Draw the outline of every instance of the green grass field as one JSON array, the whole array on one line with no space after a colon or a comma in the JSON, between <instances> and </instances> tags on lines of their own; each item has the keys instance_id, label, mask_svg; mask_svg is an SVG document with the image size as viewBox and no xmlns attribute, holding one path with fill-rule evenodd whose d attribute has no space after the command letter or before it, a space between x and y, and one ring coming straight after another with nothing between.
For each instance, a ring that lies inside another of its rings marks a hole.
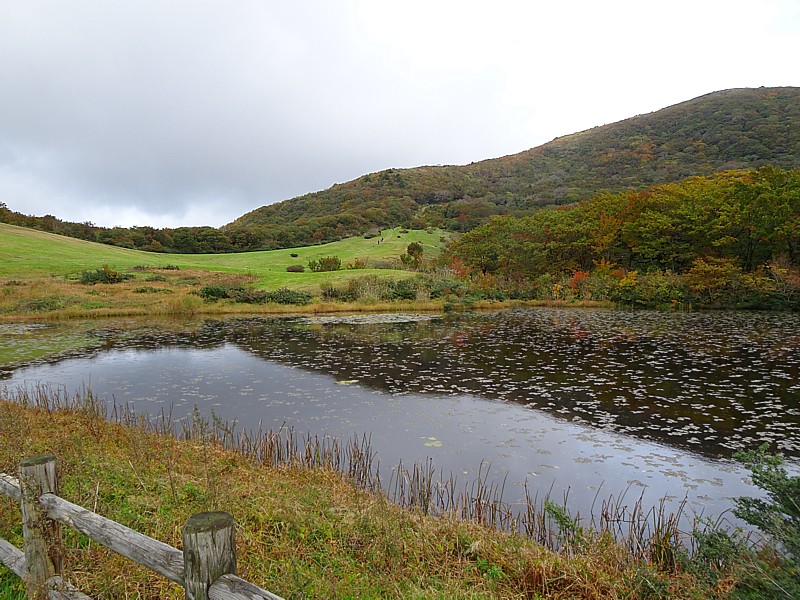
<instances>
[{"instance_id":1,"label":"green grass field","mask_svg":"<svg viewBox=\"0 0 800 600\"><path fill-rule=\"evenodd\" d=\"M399 257L413 241L423 244L425 258L433 258L440 253L446 234L438 230L425 231L413 230L404 233L398 228L383 231L381 237L367 239L356 237L322 245L260 252L199 255L159 254L114 247L0 223L0 277L12 279L27 279L45 276L62 277L74 277L83 271L96 269L107 263L114 270L125 271L135 266L156 266L174 265L184 270L189 269L252 275L257 278L259 287L288 287L296 289L317 289L323 283L338 283L356 274L379 273L394 277L403 276L403 272L384 269L346 270L347 265L361 259L371 266L381 263L399 262ZM308 262L327 256L339 256L344 270L330 273L312 273L307 268ZM305 273L287 273L286 268L291 265L303 265L307 269Z\"/></svg>"}]
</instances>

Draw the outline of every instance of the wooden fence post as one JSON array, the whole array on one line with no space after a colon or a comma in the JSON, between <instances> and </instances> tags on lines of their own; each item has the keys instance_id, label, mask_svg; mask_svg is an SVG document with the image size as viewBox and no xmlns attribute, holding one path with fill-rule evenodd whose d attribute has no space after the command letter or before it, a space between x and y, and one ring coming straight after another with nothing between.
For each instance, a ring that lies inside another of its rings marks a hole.
<instances>
[{"instance_id":1,"label":"wooden fence post","mask_svg":"<svg viewBox=\"0 0 800 600\"><path fill-rule=\"evenodd\" d=\"M39 497L46 493L58 494L56 471L56 458L50 454L23 459L19 465L19 477L21 492L21 508L23 524L23 543L25 558L25 573L26 593L29 598L38 600L47 598L46 580L55 575L61 575L63 564L63 554L60 524L46 517L39 503Z\"/></svg>"},{"instance_id":2,"label":"wooden fence post","mask_svg":"<svg viewBox=\"0 0 800 600\"><path fill-rule=\"evenodd\" d=\"M233 516L227 512L215 511L197 514L190 517L184 526L182 534L183 542L185 588L187 600L208 600L208 587L224 574L235 574L236 570L235 526Z\"/></svg>"}]
</instances>

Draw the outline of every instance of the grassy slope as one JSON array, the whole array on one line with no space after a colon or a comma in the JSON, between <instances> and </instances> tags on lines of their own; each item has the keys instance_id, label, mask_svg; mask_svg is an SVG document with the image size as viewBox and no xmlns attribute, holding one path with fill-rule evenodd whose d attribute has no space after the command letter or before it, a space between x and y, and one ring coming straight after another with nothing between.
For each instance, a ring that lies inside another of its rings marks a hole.
<instances>
[{"instance_id":1,"label":"grassy slope","mask_svg":"<svg viewBox=\"0 0 800 600\"><path fill-rule=\"evenodd\" d=\"M187 269L254 275L263 287L275 288L284 286L299 289L315 289L322 283L339 281L356 274L375 273L375 269L329 273L286 273L286 266L297 264L306 266L309 260L334 255L339 257L345 265L357 259L365 259L371 262L391 260L396 261L411 241L423 244L426 258L437 255L442 245L440 231L429 233L419 230L400 233L400 229L384 231L383 243L377 243L381 238L366 239L357 237L318 246L250 253L199 255L158 254L113 247L0 223L0 277L20 279L47 276L73 276L85 270L94 270L106 264L117 270L125 271L136 265L158 266L173 265ZM397 276L401 273L382 270L381 273Z\"/></svg>"}]
</instances>

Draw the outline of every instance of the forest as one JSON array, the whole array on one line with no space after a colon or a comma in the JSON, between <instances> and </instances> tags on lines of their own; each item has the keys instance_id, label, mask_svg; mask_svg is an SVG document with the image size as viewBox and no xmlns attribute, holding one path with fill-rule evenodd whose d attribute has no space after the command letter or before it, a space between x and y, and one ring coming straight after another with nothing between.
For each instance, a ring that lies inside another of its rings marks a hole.
<instances>
[{"instance_id":1,"label":"forest","mask_svg":"<svg viewBox=\"0 0 800 600\"><path fill-rule=\"evenodd\" d=\"M497 217L458 238L448 249L452 267L480 288L499 290L511 297L596 300L600 299L635 305L661 305L693 303L705 306L798 307L800 293L800 171L767 166L756 170L728 171L705 177L692 177L678 183L654 186L644 191L600 194L589 200L569 206L545 209L524 218Z\"/></svg>"}]
</instances>

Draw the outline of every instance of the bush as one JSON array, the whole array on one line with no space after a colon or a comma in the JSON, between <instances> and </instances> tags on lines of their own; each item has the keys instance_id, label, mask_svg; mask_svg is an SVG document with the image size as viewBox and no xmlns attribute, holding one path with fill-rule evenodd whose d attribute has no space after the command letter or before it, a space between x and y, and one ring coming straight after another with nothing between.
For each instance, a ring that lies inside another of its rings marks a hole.
<instances>
[{"instance_id":1,"label":"bush","mask_svg":"<svg viewBox=\"0 0 800 600\"><path fill-rule=\"evenodd\" d=\"M271 302L281 304L286 304L302 306L309 304L313 297L310 293L302 291L291 290L286 288L279 288L279 289L266 293L266 302Z\"/></svg>"},{"instance_id":2,"label":"bush","mask_svg":"<svg viewBox=\"0 0 800 600\"><path fill-rule=\"evenodd\" d=\"M80 276L80 283L92 285L98 283L103 283L112 284L121 282L132 278L132 274L127 274L111 269L108 264L104 264L101 269L97 269L94 271L83 271Z\"/></svg>"},{"instance_id":3,"label":"bush","mask_svg":"<svg viewBox=\"0 0 800 600\"><path fill-rule=\"evenodd\" d=\"M206 285L196 292L202 299L209 301L215 301L221 299L231 298L234 293L238 290L243 290L244 288L240 286L236 288L224 285Z\"/></svg>"},{"instance_id":4,"label":"bush","mask_svg":"<svg viewBox=\"0 0 800 600\"><path fill-rule=\"evenodd\" d=\"M220 285L208 285L200 289L196 294L208 301L214 301L222 299L230 299L236 302L250 304L262 304L271 302L280 304L307 305L313 297L310 293L282 288L272 291L258 290L242 286Z\"/></svg>"},{"instance_id":5,"label":"bush","mask_svg":"<svg viewBox=\"0 0 800 600\"><path fill-rule=\"evenodd\" d=\"M367 263L366 259L361 258L353 259L353 262L348 264L347 267L348 269L352 270L367 269Z\"/></svg>"},{"instance_id":6,"label":"bush","mask_svg":"<svg viewBox=\"0 0 800 600\"><path fill-rule=\"evenodd\" d=\"M251 288L237 287L232 289L231 293L229 297L236 302L250 304L262 304L270 301L267 292L262 290L256 290Z\"/></svg>"},{"instance_id":7,"label":"bush","mask_svg":"<svg viewBox=\"0 0 800 600\"><path fill-rule=\"evenodd\" d=\"M390 298L394 300L414 300L417 298L418 288L417 282L410 279L403 279L395 282L391 285Z\"/></svg>"},{"instance_id":8,"label":"bush","mask_svg":"<svg viewBox=\"0 0 800 600\"><path fill-rule=\"evenodd\" d=\"M305 271L305 267L302 265L291 265L286 267L286 271L289 272L301 273Z\"/></svg>"},{"instance_id":9,"label":"bush","mask_svg":"<svg viewBox=\"0 0 800 600\"><path fill-rule=\"evenodd\" d=\"M311 271L316 272L327 272L339 270L341 267L341 260L336 256L322 257L318 260L313 260L309 261L308 265Z\"/></svg>"},{"instance_id":10,"label":"bush","mask_svg":"<svg viewBox=\"0 0 800 600\"><path fill-rule=\"evenodd\" d=\"M783 456L768 454L768 445L764 444L756 450L736 453L736 457L751 471L753 483L767 493L765 498L742 497L735 500L734 515L771 536L773 543L772 554L764 550L750 557L752 563L745 571L746 576L737 588L735 596L752 598L777 597L800 598L800 500L800 476L789 476L783 465Z\"/></svg>"},{"instance_id":11,"label":"bush","mask_svg":"<svg viewBox=\"0 0 800 600\"><path fill-rule=\"evenodd\" d=\"M134 289L134 293L164 293L169 294L174 291L166 288L159 288L152 286L141 286L143 287L138 287Z\"/></svg>"},{"instance_id":12,"label":"bush","mask_svg":"<svg viewBox=\"0 0 800 600\"><path fill-rule=\"evenodd\" d=\"M324 300L331 300L345 302L351 302L356 300L356 296L354 290L350 287L342 288L338 288L330 284L323 284L321 287L321 295Z\"/></svg>"},{"instance_id":13,"label":"bush","mask_svg":"<svg viewBox=\"0 0 800 600\"><path fill-rule=\"evenodd\" d=\"M64 309L68 304L68 300L66 297L59 295L54 295L34 299L18 306L17 310L20 312L45 312Z\"/></svg>"}]
</instances>

